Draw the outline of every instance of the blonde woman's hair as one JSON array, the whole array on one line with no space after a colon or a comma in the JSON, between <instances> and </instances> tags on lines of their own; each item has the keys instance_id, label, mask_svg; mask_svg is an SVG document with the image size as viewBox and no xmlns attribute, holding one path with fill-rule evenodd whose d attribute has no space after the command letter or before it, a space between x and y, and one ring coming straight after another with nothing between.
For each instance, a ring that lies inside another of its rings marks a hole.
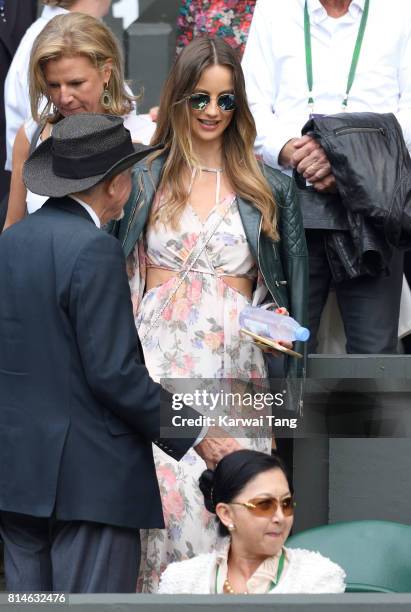
<instances>
[{"instance_id":1,"label":"blonde woman's hair","mask_svg":"<svg viewBox=\"0 0 411 612\"><path fill-rule=\"evenodd\" d=\"M200 165L194 154L190 132L190 109L187 99L193 92L205 69L215 65L227 66L232 72L236 106L232 120L223 134L223 160L225 171L238 196L252 203L262 214L262 230L274 240L278 240L277 221L277 210L272 191L256 159L253 148L256 135L255 124L247 103L244 78L237 52L220 38L199 37L192 41L177 57L163 89L158 116L157 128L152 140L153 144L164 143L167 157L163 168L160 189L164 197L162 205L153 212L152 223L160 220L176 227L189 195L182 179L186 168ZM151 160L156 157L161 153L152 155Z\"/></svg>"},{"instance_id":2,"label":"blonde woman's hair","mask_svg":"<svg viewBox=\"0 0 411 612\"><path fill-rule=\"evenodd\" d=\"M52 124L62 118L58 110L52 110L52 103L49 96L44 72L47 61L70 57L81 56L87 58L97 70L101 71L106 63L110 60L112 67L110 79L107 87L112 97L112 104L105 112L115 115L126 115L132 110L134 97L126 92L124 78L124 64L121 50L115 37L108 27L101 21L89 15L73 12L54 17L46 25L34 42L29 65L29 85L31 110L33 118L38 122L48 119ZM46 98L46 103L43 109L39 107Z\"/></svg>"}]
</instances>

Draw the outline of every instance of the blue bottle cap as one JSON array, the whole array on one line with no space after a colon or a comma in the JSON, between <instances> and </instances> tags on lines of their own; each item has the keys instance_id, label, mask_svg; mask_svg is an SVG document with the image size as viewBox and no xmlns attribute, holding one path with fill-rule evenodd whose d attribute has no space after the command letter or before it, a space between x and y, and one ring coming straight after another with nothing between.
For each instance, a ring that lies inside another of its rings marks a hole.
<instances>
[{"instance_id":1,"label":"blue bottle cap","mask_svg":"<svg viewBox=\"0 0 411 612\"><path fill-rule=\"evenodd\" d=\"M295 332L296 340L299 341L306 341L308 340L310 336L310 332L308 328L303 327L299 327Z\"/></svg>"}]
</instances>

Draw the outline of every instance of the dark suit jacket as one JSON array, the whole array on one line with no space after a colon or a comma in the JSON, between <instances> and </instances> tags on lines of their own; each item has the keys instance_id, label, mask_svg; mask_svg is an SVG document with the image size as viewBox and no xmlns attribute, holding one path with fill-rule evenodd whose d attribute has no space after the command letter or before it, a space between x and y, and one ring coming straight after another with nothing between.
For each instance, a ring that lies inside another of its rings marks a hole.
<instances>
[{"instance_id":1,"label":"dark suit jacket","mask_svg":"<svg viewBox=\"0 0 411 612\"><path fill-rule=\"evenodd\" d=\"M40 210L4 232L0 237L0 510L9 511L44 517L54 515L60 520L84 520L135 528L163 527L163 517L152 453L151 442L159 439L161 386L151 380L143 363L142 352L135 328L123 251L116 239L97 228L84 208L70 198L49 200ZM190 430L191 439L163 440L158 444L177 460L183 456L200 432L200 428ZM171 395L162 393L162 410L171 413ZM186 409L185 416L196 416L194 411Z\"/></svg>"},{"instance_id":2,"label":"dark suit jacket","mask_svg":"<svg viewBox=\"0 0 411 612\"><path fill-rule=\"evenodd\" d=\"M4 168L6 157L5 132L4 91L4 85L8 70L19 43L26 30L36 18L37 6L36 0L6 0L6 13L7 21L5 24L0 19L0 86L1 90L0 97L0 232L3 226L6 210L6 203L1 201L8 192L9 188L10 173L5 171Z\"/></svg>"}]
</instances>

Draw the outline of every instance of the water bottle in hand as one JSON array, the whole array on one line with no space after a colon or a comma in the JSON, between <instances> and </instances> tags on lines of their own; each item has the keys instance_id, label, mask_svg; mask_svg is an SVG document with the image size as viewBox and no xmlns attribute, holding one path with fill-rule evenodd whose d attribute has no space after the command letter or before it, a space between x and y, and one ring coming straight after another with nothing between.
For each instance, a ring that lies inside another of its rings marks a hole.
<instances>
[{"instance_id":1,"label":"water bottle in hand","mask_svg":"<svg viewBox=\"0 0 411 612\"><path fill-rule=\"evenodd\" d=\"M307 341L311 333L307 328L303 327L296 321L292 317L283 315L258 307L249 306L242 310L239 317L240 327L258 335L270 338L277 341L287 341L291 342L298 341Z\"/></svg>"}]
</instances>

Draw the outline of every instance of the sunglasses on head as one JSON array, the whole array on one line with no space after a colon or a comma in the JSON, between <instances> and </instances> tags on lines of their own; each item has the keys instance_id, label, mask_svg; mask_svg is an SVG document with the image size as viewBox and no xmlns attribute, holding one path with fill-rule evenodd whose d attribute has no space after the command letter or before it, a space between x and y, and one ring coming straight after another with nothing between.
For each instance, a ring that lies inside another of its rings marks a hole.
<instances>
[{"instance_id":1,"label":"sunglasses on head","mask_svg":"<svg viewBox=\"0 0 411 612\"><path fill-rule=\"evenodd\" d=\"M277 512L279 505L284 516L292 516L294 513L295 503L292 496L290 496L280 500L273 498L256 498L252 499L247 502L230 502L231 504L240 505L248 509L252 515L262 517L271 517Z\"/></svg>"},{"instance_id":2,"label":"sunglasses on head","mask_svg":"<svg viewBox=\"0 0 411 612\"><path fill-rule=\"evenodd\" d=\"M201 111L205 109L210 102L211 98L209 94L197 92L190 95L187 99L189 101L190 105L193 110ZM217 106L223 111L234 111L236 107L235 100L235 95L232 93L226 93L220 94L217 98Z\"/></svg>"}]
</instances>

